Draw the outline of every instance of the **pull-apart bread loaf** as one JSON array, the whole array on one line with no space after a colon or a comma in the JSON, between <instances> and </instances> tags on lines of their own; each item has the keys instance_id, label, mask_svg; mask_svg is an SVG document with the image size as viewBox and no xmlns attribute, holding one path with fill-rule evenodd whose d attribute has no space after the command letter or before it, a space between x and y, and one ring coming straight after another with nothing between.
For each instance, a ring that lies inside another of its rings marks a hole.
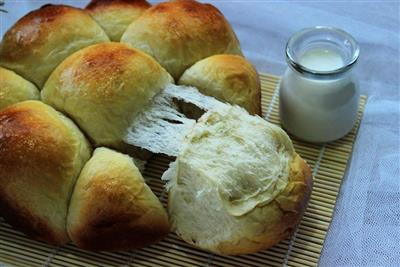
<instances>
[{"instance_id":1,"label":"pull-apart bread loaf","mask_svg":"<svg viewBox=\"0 0 400 267\"><path fill-rule=\"evenodd\" d=\"M312 179L308 165L296 153L289 138L282 129L269 123L257 116L249 116L242 108L226 106L226 108L210 111L203 115L185 140L184 145L176 160L162 178L168 180L169 200L168 207L172 229L187 242L204 249L220 254L241 254L254 252L271 247L289 235L299 222L310 195L312 184Z\"/></svg>"},{"instance_id":2,"label":"pull-apart bread loaf","mask_svg":"<svg viewBox=\"0 0 400 267\"><path fill-rule=\"evenodd\" d=\"M189 244L220 254L241 254L255 252L272 246L289 235L298 223L310 196L312 181L309 167L294 150L292 143L283 130L252 114L260 114L260 84L256 70L241 55L240 45L229 23L214 6L190 0L178 0L150 6L145 0L92 0L85 10L62 5L46 5L27 14L6 32L0 46L0 87L0 214L6 221L34 239L57 245L65 244L71 239L78 247L92 251L135 249L157 242L167 234L170 227ZM177 157L163 177L167 181L169 219L161 203L146 184L132 158L108 148L98 148L90 159L92 147L84 135L96 146L111 147L121 151L140 148ZM202 111L208 111L197 121L187 116ZM110 42L107 33L113 41L121 39L122 43ZM39 89L42 102L28 99L39 99ZM173 85L174 79L181 85Z\"/></svg>"},{"instance_id":3,"label":"pull-apart bread loaf","mask_svg":"<svg viewBox=\"0 0 400 267\"><path fill-rule=\"evenodd\" d=\"M189 0L179 0L175 1L157 4L148 9L137 19L130 24L121 38L121 42L126 43L149 54L155 58L174 78L177 81L184 71L193 64L198 61L209 56L217 54L241 54L239 42L231 27L220 11L210 4L204 4Z\"/></svg>"},{"instance_id":4,"label":"pull-apart bread loaf","mask_svg":"<svg viewBox=\"0 0 400 267\"><path fill-rule=\"evenodd\" d=\"M256 114L261 115L261 92L259 76L256 70L244 57L235 55L215 55L197 62L183 73L179 80L178 84L196 87L204 95L212 96L221 101L240 106L244 108L251 114ZM186 106L183 107L185 114L190 113L195 113L196 111ZM199 117L195 115L191 117Z\"/></svg>"},{"instance_id":5,"label":"pull-apart bread loaf","mask_svg":"<svg viewBox=\"0 0 400 267\"><path fill-rule=\"evenodd\" d=\"M27 100L38 100L40 95L38 89L30 82L26 80L12 71L8 70L4 68L0 67L0 110L13 104Z\"/></svg>"},{"instance_id":6,"label":"pull-apart bread loaf","mask_svg":"<svg viewBox=\"0 0 400 267\"><path fill-rule=\"evenodd\" d=\"M102 43L85 48L75 53L62 62L50 76L41 93L42 100L68 115L72 118L97 146L101 145L119 148L123 146L122 139L135 117L144 107L150 103L152 98L164 88L166 84L171 82L172 78L154 59L142 52L120 43Z\"/></svg>"},{"instance_id":7,"label":"pull-apart bread loaf","mask_svg":"<svg viewBox=\"0 0 400 267\"><path fill-rule=\"evenodd\" d=\"M103 30L87 13L80 9L62 5L45 5L39 9L32 11L23 17L5 33L3 40L0 46L0 65L14 71L28 80L36 84L40 90L50 74L59 63L69 55L82 48L96 43L105 42L109 40L106 34Z\"/></svg>"},{"instance_id":8,"label":"pull-apart bread loaf","mask_svg":"<svg viewBox=\"0 0 400 267\"><path fill-rule=\"evenodd\" d=\"M130 23L136 19L147 9L151 6L147 1L143 0L92 0L85 9L101 26L105 31L109 37L111 41L119 41L122 35Z\"/></svg>"},{"instance_id":9,"label":"pull-apart bread loaf","mask_svg":"<svg viewBox=\"0 0 400 267\"><path fill-rule=\"evenodd\" d=\"M89 250L112 250L135 249L146 246L162 239L169 231L169 227L167 214L159 200L145 183L138 169L130 157L106 148L98 148L83 169L79 177L72 196L69 212L67 228L73 242L81 248Z\"/></svg>"},{"instance_id":10,"label":"pull-apart bread loaf","mask_svg":"<svg viewBox=\"0 0 400 267\"><path fill-rule=\"evenodd\" d=\"M72 121L49 106L39 101L26 101L15 104L0 111L0 214L11 224L26 234L36 239L45 241L52 244L63 244L69 241L66 229L67 208L74 184L84 164L90 157L91 149L83 134L79 130Z\"/></svg>"}]
</instances>

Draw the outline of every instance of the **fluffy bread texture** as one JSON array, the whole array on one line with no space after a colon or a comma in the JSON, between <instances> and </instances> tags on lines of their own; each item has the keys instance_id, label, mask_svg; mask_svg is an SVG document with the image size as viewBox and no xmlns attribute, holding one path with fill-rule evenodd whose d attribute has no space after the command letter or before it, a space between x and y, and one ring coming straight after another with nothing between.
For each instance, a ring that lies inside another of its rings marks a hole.
<instances>
[{"instance_id":1,"label":"fluffy bread texture","mask_svg":"<svg viewBox=\"0 0 400 267\"><path fill-rule=\"evenodd\" d=\"M240 106L244 108L251 114L256 114L261 115L261 92L259 76L256 70L244 57L235 55L215 55L204 59L196 63L184 72L180 78L178 84L196 87L204 95L212 96L221 101ZM196 111L187 106L183 106L183 110L185 114L196 113ZM191 117L198 117L198 115L191 115Z\"/></svg>"},{"instance_id":2,"label":"fluffy bread texture","mask_svg":"<svg viewBox=\"0 0 400 267\"><path fill-rule=\"evenodd\" d=\"M109 37L111 41L120 41L122 35L125 31L129 24L139 17L143 12L151 6L147 1L143 0L92 0L85 9L96 21L105 31Z\"/></svg>"},{"instance_id":3,"label":"fluffy bread texture","mask_svg":"<svg viewBox=\"0 0 400 267\"><path fill-rule=\"evenodd\" d=\"M182 142L187 133L192 129L196 122L194 119L190 119L180 112L178 107L177 102L181 102L188 103L202 110L206 110L213 109L225 104L211 97L200 94L196 88L184 86L179 86L172 84L168 84L162 91L152 99L151 104L143 109L136 117L125 137L124 141L128 144L143 148L154 153L160 153L172 156L177 156L182 146Z\"/></svg>"},{"instance_id":4,"label":"fluffy bread texture","mask_svg":"<svg viewBox=\"0 0 400 267\"><path fill-rule=\"evenodd\" d=\"M163 179L168 180L169 200L168 207L172 229L187 242L201 248L215 253L232 255L256 252L271 247L289 235L298 223L307 204L312 189L312 179L309 167L296 153L289 138L283 130L256 116L250 116L240 107L228 107L223 109L210 111L203 115L185 140L184 147L167 172L163 175Z\"/></svg>"},{"instance_id":5,"label":"fluffy bread texture","mask_svg":"<svg viewBox=\"0 0 400 267\"><path fill-rule=\"evenodd\" d=\"M42 100L68 115L72 118L97 146L110 146L116 148L124 147L123 138L135 117L146 105L150 104L153 97L172 81L172 77L152 58L144 53L120 43L102 43L85 48L70 56L59 65L49 78L41 93Z\"/></svg>"},{"instance_id":6,"label":"fluffy bread texture","mask_svg":"<svg viewBox=\"0 0 400 267\"><path fill-rule=\"evenodd\" d=\"M121 42L126 43L151 55L177 80L187 68L196 62L211 55L220 54L241 54L240 44L230 25L220 11L210 4L204 4L191 0L179 0L158 4L153 6L147 10L137 19L130 24L121 39Z\"/></svg>"},{"instance_id":7,"label":"fluffy bread texture","mask_svg":"<svg viewBox=\"0 0 400 267\"><path fill-rule=\"evenodd\" d=\"M40 90L50 74L61 61L74 52L84 47L97 43L109 41L108 37L101 27L85 12L80 9L62 5L46 5L29 13L16 22L5 34L0 46L0 65L14 71L28 80L36 84Z\"/></svg>"},{"instance_id":8,"label":"fluffy bread texture","mask_svg":"<svg viewBox=\"0 0 400 267\"><path fill-rule=\"evenodd\" d=\"M87 163L80 174L73 193L69 209L68 222L68 232L73 242L80 248L97 251L105 250L109 251L116 250L138 249L161 240L169 231L169 226L167 214L161 203L146 184L138 169L130 157L106 148L97 148L93 156Z\"/></svg>"},{"instance_id":9,"label":"fluffy bread texture","mask_svg":"<svg viewBox=\"0 0 400 267\"><path fill-rule=\"evenodd\" d=\"M4 68L0 67L0 110L4 109L4 108L14 104L20 102L27 100L38 100L40 95L38 90L35 85L13 72Z\"/></svg>"},{"instance_id":10,"label":"fluffy bread texture","mask_svg":"<svg viewBox=\"0 0 400 267\"><path fill-rule=\"evenodd\" d=\"M51 244L59 245L67 243L69 239L66 229L67 208L74 184L85 162L90 158L91 148L84 136L73 122L52 108L39 101L24 101L11 106L0 112L0 211L5 220L24 233L38 240L46 241Z\"/></svg>"}]
</instances>

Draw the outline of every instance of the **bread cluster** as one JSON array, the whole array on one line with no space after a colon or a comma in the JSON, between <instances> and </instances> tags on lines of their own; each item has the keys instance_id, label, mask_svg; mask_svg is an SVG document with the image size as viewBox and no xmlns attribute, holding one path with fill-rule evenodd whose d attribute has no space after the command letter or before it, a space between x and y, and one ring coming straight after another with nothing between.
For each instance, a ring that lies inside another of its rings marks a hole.
<instances>
[{"instance_id":1,"label":"bread cluster","mask_svg":"<svg viewBox=\"0 0 400 267\"><path fill-rule=\"evenodd\" d=\"M279 128L254 115L261 115L261 95L258 74L252 65L243 57L237 37L221 12L211 5L189 0L181 0L151 5L143 0L92 0L85 9L61 5L46 5L25 15L6 32L0 46L0 215L9 223L32 238L56 245L61 245L71 241L80 248L96 251L135 249L155 243L173 230L186 241L201 248L222 254L238 254L254 252L272 246L288 235L300 219L311 190L311 177L308 166L295 152L287 135ZM183 96L187 87L196 87L201 94L225 103L216 110L205 111L183 101L175 106L189 118L196 118L183 142L175 162L163 177L168 180L169 202L167 211L145 182L132 156L142 155L138 150L152 146L135 147L126 143L126 136L132 126L152 105L157 97L173 82L181 86Z\"/></svg>"}]
</instances>

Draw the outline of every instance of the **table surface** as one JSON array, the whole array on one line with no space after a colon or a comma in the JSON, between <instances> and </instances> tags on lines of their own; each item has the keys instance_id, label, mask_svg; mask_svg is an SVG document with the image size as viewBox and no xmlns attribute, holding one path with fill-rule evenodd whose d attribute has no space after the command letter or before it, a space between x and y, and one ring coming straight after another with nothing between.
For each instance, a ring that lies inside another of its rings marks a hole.
<instances>
[{"instance_id":1,"label":"table surface","mask_svg":"<svg viewBox=\"0 0 400 267\"><path fill-rule=\"evenodd\" d=\"M306 1L209 1L219 8L231 23L240 41L245 55L260 71L281 75L285 69L284 49L287 39L295 32L305 27L320 25L336 26L349 32L359 41L361 49L360 59L355 71L360 81L361 93L369 96L365 112L350 164L343 182L332 223L324 247L320 262L320 266L400 266L400 179L399 168L400 164L399 153L400 149L399 120L400 115L399 88L400 70L399 66L400 56L400 1L394 1ZM66 3L76 6L84 6L88 1L76 1L6 0L5 8L10 13L0 15L0 36L23 14L46 3Z\"/></svg>"}]
</instances>

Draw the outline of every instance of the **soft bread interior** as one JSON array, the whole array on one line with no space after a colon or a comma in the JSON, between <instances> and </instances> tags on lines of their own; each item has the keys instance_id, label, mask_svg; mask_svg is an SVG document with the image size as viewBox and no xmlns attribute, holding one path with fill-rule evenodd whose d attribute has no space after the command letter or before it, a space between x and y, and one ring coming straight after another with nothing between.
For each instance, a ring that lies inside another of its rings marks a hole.
<instances>
[{"instance_id":1,"label":"soft bread interior","mask_svg":"<svg viewBox=\"0 0 400 267\"><path fill-rule=\"evenodd\" d=\"M224 208L223 203L220 199L217 187L209 180L202 170L193 168L189 165L174 162L171 166L167 173L164 174L163 179L170 179L168 186L169 194L169 211L172 228L179 235L187 242L203 248L211 249L215 244L232 238L235 234L243 229L245 225L234 219Z\"/></svg>"},{"instance_id":2,"label":"soft bread interior","mask_svg":"<svg viewBox=\"0 0 400 267\"><path fill-rule=\"evenodd\" d=\"M229 242L233 247L244 240L257 240L257 236L265 231L267 219L265 214L260 215L257 209L271 203L285 189L289 181L290 164L295 154L291 141L284 131L257 116L249 116L245 110L236 106L225 105L223 108L210 111L203 115L199 121L185 139L184 144L175 162L171 164L170 168L161 178L168 181L167 188L169 192L169 210L172 227L184 240L205 249L220 253L218 246Z\"/></svg>"},{"instance_id":3,"label":"soft bread interior","mask_svg":"<svg viewBox=\"0 0 400 267\"><path fill-rule=\"evenodd\" d=\"M175 100L181 101L192 104L203 110L216 109L226 106L214 98L202 95L195 87L179 86L172 84L168 84L163 90L152 99L151 104L146 106L135 118L128 131L125 136L124 141L128 144L143 148L155 153L161 153L172 156L177 156L182 146L183 139L195 125L196 121L188 118L184 114L180 112Z\"/></svg>"},{"instance_id":4,"label":"soft bread interior","mask_svg":"<svg viewBox=\"0 0 400 267\"><path fill-rule=\"evenodd\" d=\"M210 184L218 189L219 195L227 211L234 216L244 215L258 205L268 204L287 184L289 169L289 162L293 153L293 147L288 137L280 128L265 121L259 117L249 116L245 110L238 107L224 106L224 108L208 112L203 116L189 134L179 157L178 163L184 164L195 170L202 170ZM178 185L183 176L178 176Z\"/></svg>"}]
</instances>

